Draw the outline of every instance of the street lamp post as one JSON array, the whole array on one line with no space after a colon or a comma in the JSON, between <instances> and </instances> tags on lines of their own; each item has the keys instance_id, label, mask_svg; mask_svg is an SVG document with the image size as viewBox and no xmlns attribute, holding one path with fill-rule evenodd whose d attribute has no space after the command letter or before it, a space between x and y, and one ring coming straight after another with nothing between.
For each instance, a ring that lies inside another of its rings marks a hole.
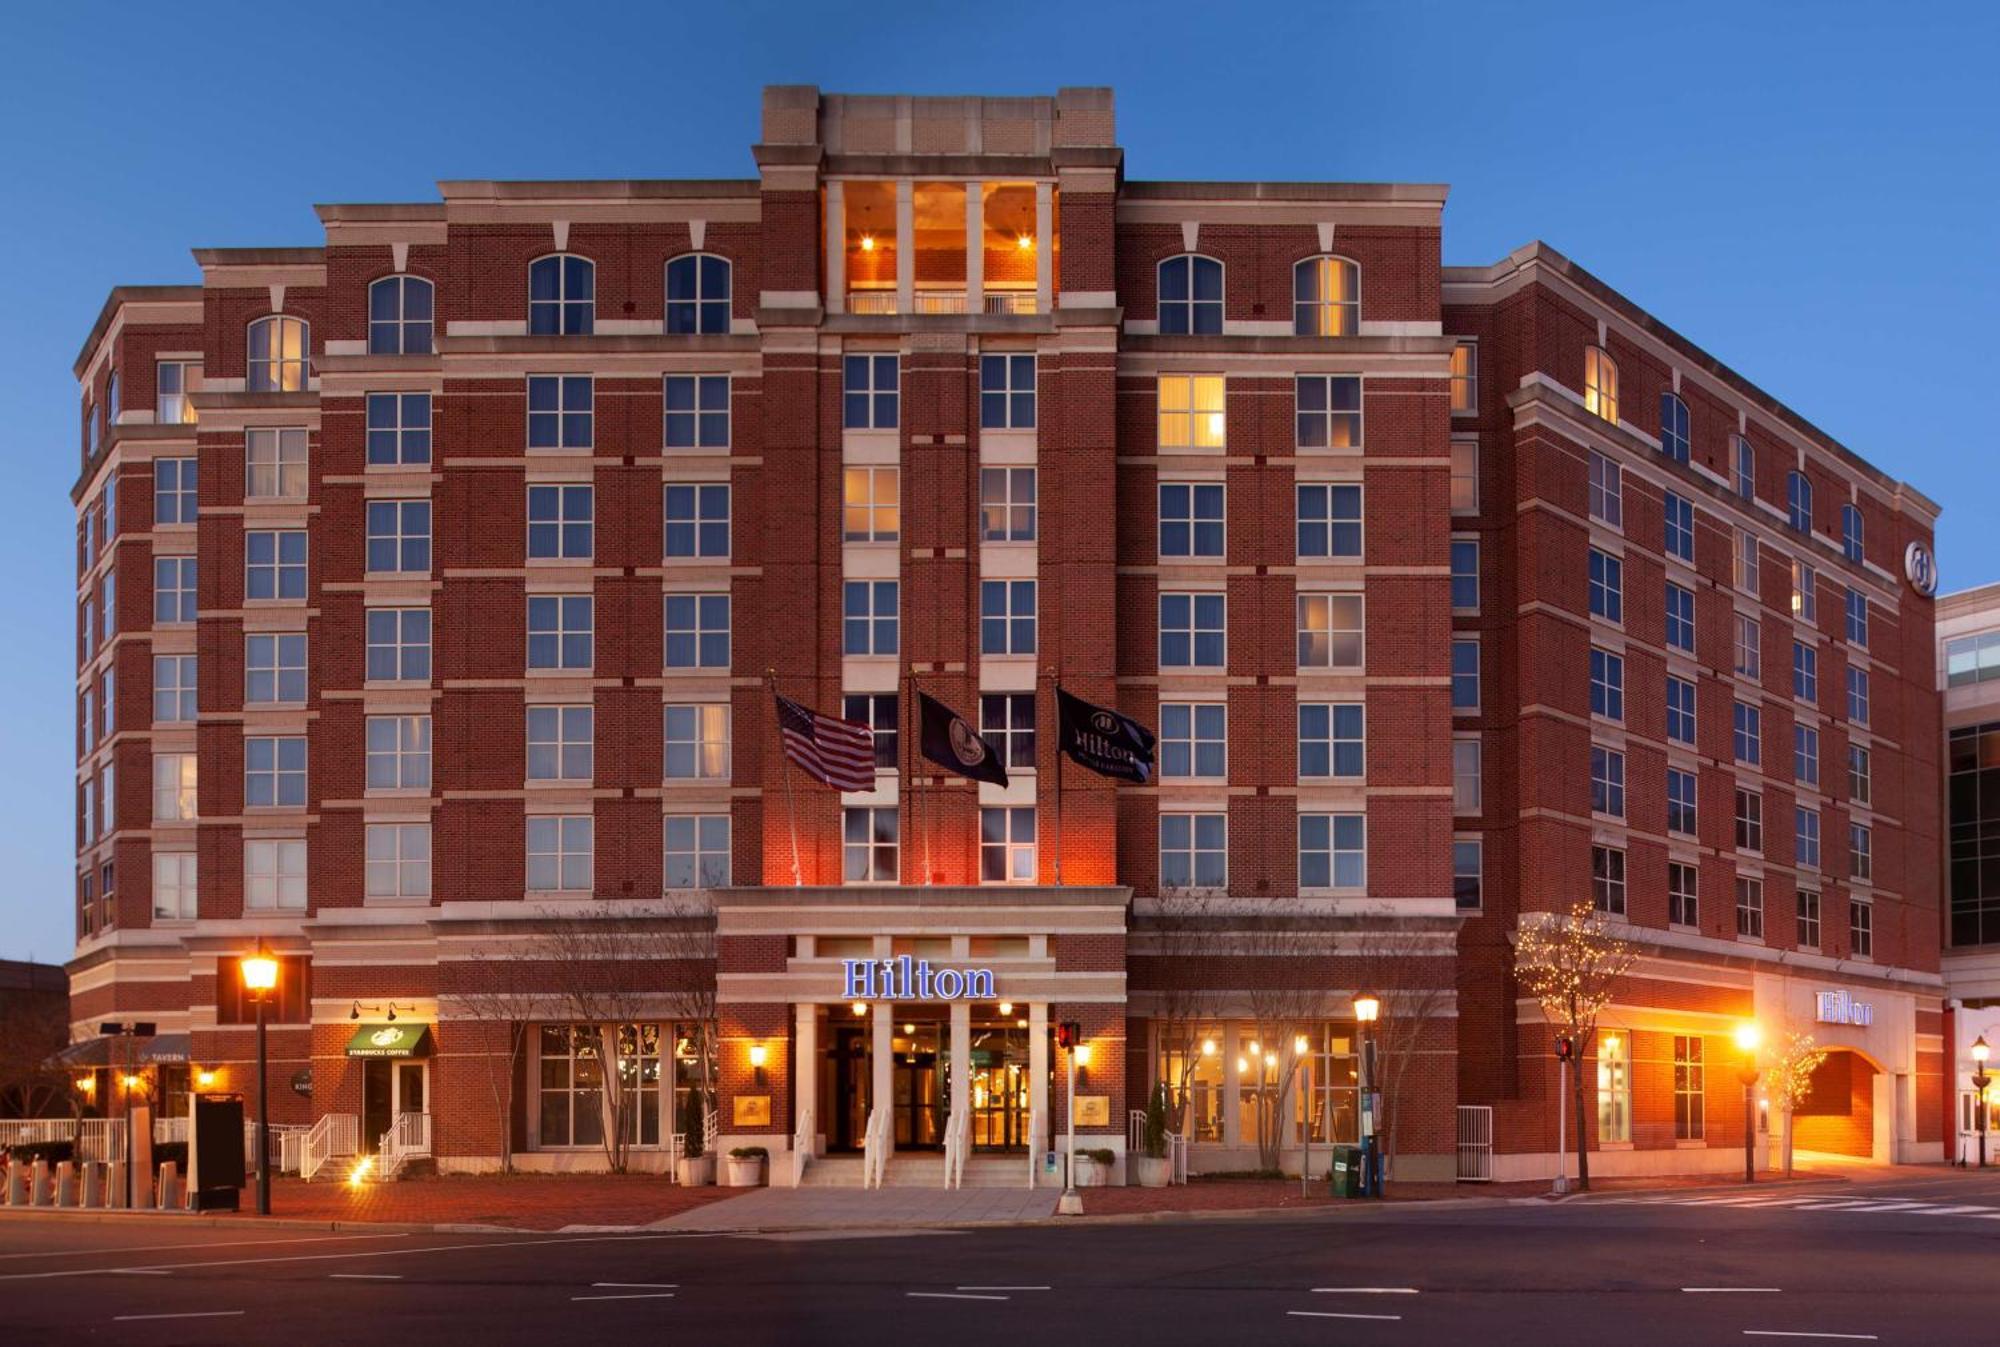
<instances>
[{"instance_id":1,"label":"street lamp post","mask_svg":"<svg viewBox=\"0 0 2000 1347\"><path fill-rule=\"evenodd\" d=\"M1982 1033L1970 1048L1976 1067L1972 1077L1976 1095L1975 1112L1978 1152L1978 1167L1984 1169L1987 1165L1987 1134L1989 1121L1987 1091L1990 1078L1986 1066L1991 1050Z\"/></svg>"},{"instance_id":2,"label":"street lamp post","mask_svg":"<svg viewBox=\"0 0 2000 1347\"><path fill-rule=\"evenodd\" d=\"M260 1216L270 1215L270 1166L268 1090L267 1007L278 977L278 961L267 953L260 938L256 951L240 958L240 971L244 988L256 1008L258 1109L257 1152L257 1211Z\"/></svg>"},{"instance_id":3,"label":"street lamp post","mask_svg":"<svg viewBox=\"0 0 2000 1347\"><path fill-rule=\"evenodd\" d=\"M1739 1079L1743 1086L1744 1114L1744 1166L1746 1183L1755 1183L1755 1121L1754 1088L1759 1075L1756 1056L1761 1039L1761 1031L1755 1021L1746 1021L1736 1028L1734 1038L1742 1057Z\"/></svg>"},{"instance_id":4,"label":"street lamp post","mask_svg":"<svg viewBox=\"0 0 2000 1347\"><path fill-rule=\"evenodd\" d=\"M1353 1006L1357 1027L1358 1085L1358 1119L1364 1168L1364 1194L1379 1195L1380 1160L1374 1144L1374 1121L1370 1101L1371 1082L1368 1052L1368 1028L1379 1017L1380 999L1373 994L1363 993L1355 996Z\"/></svg>"},{"instance_id":5,"label":"street lamp post","mask_svg":"<svg viewBox=\"0 0 2000 1347\"><path fill-rule=\"evenodd\" d=\"M1305 1105L1301 1111L1302 1131L1301 1193L1303 1197L1308 1191L1310 1168L1311 1139L1310 1134L1313 1117L1313 1103L1310 1046L1309 1038L1304 1033L1295 1036L1294 1047L1295 1055L1301 1062L1302 1093Z\"/></svg>"}]
</instances>

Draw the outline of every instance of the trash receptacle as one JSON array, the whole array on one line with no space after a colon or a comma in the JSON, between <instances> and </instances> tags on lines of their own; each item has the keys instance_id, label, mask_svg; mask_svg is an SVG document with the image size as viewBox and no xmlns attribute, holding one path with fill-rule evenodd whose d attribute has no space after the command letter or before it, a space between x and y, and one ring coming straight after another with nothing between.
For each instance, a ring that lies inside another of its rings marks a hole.
<instances>
[{"instance_id":1,"label":"trash receptacle","mask_svg":"<svg viewBox=\"0 0 2000 1347\"><path fill-rule=\"evenodd\" d=\"M1360 1147L1351 1145L1336 1145L1333 1150L1330 1178L1331 1196L1338 1198L1359 1198L1364 1194L1362 1152Z\"/></svg>"}]
</instances>

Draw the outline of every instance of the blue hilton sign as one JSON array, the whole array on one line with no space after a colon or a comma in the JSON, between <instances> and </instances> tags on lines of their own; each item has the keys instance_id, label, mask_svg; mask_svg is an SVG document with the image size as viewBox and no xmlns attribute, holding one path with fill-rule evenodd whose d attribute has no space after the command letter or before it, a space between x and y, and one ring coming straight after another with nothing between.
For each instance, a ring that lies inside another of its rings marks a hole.
<instances>
[{"instance_id":1,"label":"blue hilton sign","mask_svg":"<svg viewBox=\"0 0 2000 1347\"><path fill-rule=\"evenodd\" d=\"M933 969L929 962L905 955L883 960L844 960L843 965L845 989L842 996L851 1000L921 1001L995 998L995 978L991 969Z\"/></svg>"}]
</instances>

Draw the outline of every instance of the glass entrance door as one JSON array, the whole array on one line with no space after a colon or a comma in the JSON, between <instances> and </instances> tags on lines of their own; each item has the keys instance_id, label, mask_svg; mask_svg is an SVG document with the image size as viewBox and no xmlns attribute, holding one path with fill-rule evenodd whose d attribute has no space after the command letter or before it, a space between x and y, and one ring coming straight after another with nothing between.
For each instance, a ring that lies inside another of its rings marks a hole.
<instances>
[{"instance_id":1,"label":"glass entrance door","mask_svg":"<svg viewBox=\"0 0 2000 1347\"><path fill-rule=\"evenodd\" d=\"M362 1101L361 1134L358 1140L361 1153L371 1155L377 1152L382 1135L390 1130L394 1121L394 1061L382 1058L367 1058L362 1060Z\"/></svg>"},{"instance_id":2,"label":"glass entrance door","mask_svg":"<svg viewBox=\"0 0 2000 1347\"><path fill-rule=\"evenodd\" d=\"M894 1111L894 1142L896 1150L932 1150L941 1148L950 1106L945 1065L946 1026L938 1021L912 1021L899 1024L892 1042L895 1060L892 1081Z\"/></svg>"},{"instance_id":3,"label":"glass entrance door","mask_svg":"<svg viewBox=\"0 0 2000 1347\"><path fill-rule=\"evenodd\" d=\"M872 1088L870 1030L866 1025L833 1026L830 1041L821 1063L820 1099L829 1152L853 1152L863 1149Z\"/></svg>"},{"instance_id":4,"label":"glass entrance door","mask_svg":"<svg viewBox=\"0 0 2000 1347\"><path fill-rule=\"evenodd\" d=\"M973 1149L984 1152L1023 1152L1028 1146L1030 1080L1028 1031L1011 1024L973 1025L970 1049L971 1124Z\"/></svg>"}]
</instances>

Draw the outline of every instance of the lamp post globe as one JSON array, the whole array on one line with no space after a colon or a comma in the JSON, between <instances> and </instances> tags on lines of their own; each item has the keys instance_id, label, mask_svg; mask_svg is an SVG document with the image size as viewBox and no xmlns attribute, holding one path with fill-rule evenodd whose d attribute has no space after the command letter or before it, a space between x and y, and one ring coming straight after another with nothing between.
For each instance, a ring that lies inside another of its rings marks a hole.
<instances>
[{"instance_id":1,"label":"lamp post globe","mask_svg":"<svg viewBox=\"0 0 2000 1347\"><path fill-rule=\"evenodd\" d=\"M1975 1091L1975 1123L1978 1141L1978 1166L1983 1170L1987 1165L1987 1133L1989 1129L1990 1105L1988 1098L1989 1075L1986 1064L1992 1052L1982 1033L1970 1047L1975 1066L1972 1079Z\"/></svg>"},{"instance_id":2,"label":"lamp post globe","mask_svg":"<svg viewBox=\"0 0 2000 1347\"><path fill-rule=\"evenodd\" d=\"M270 1144L268 1089L267 1005L277 986L279 974L279 961L267 952L260 937L256 950L239 959L239 970L244 990L256 1007L258 1111L257 1118L257 1210L259 1215L268 1216L270 1212Z\"/></svg>"},{"instance_id":3,"label":"lamp post globe","mask_svg":"<svg viewBox=\"0 0 2000 1347\"><path fill-rule=\"evenodd\" d=\"M1755 1183L1755 1118L1754 1089L1758 1077L1757 1052L1761 1044L1761 1028L1754 1019L1738 1023L1732 1035L1742 1057L1739 1078L1743 1086L1744 1154L1745 1183Z\"/></svg>"}]
</instances>

